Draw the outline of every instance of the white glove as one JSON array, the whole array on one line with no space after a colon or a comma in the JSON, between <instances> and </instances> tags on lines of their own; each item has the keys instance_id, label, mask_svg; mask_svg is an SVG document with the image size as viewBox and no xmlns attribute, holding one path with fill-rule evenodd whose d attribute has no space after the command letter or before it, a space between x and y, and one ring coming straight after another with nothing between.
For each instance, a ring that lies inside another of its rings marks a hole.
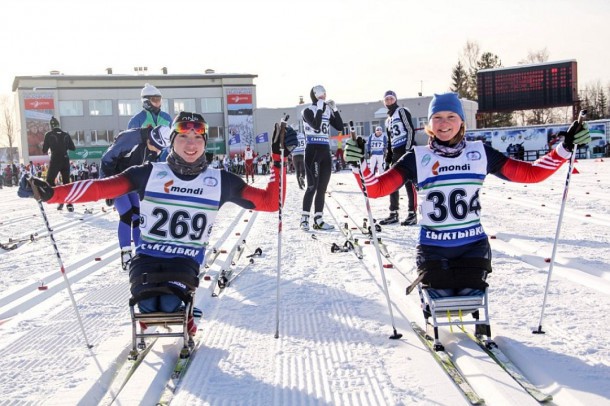
<instances>
[{"instance_id":1,"label":"white glove","mask_svg":"<svg viewBox=\"0 0 610 406\"><path fill-rule=\"evenodd\" d=\"M324 106L325 104L324 100L318 100L316 106L318 110L324 110Z\"/></svg>"},{"instance_id":2,"label":"white glove","mask_svg":"<svg viewBox=\"0 0 610 406\"><path fill-rule=\"evenodd\" d=\"M332 110L336 112L337 110L336 103L332 100L327 100L326 103Z\"/></svg>"}]
</instances>

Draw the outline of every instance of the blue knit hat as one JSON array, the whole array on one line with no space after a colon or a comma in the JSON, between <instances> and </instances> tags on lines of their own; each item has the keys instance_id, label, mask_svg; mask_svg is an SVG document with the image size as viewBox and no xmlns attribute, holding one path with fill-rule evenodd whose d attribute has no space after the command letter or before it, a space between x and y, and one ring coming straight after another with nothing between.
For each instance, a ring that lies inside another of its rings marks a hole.
<instances>
[{"instance_id":1,"label":"blue knit hat","mask_svg":"<svg viewBox=\"0 0 610 406\"><path fill-rule=\"evenodd\" d=\"M428 115L428 120L430 120L432 115L438 112L445 111L450 111L455 113L459 115L462 121L465 121L465 117L461 102L458 97L457 93L449 92L450 93L438 94L434 94L429 106Z\"/></svg>"}]
</instances>

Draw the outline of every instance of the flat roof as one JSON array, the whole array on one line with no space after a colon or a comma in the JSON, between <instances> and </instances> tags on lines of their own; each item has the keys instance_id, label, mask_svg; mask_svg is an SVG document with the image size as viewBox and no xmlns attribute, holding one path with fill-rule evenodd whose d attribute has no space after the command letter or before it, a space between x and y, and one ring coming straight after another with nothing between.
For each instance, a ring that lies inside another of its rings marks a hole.
<instances>
[{"instance_id":1,"label":"flat roof","mask_svg":"<svg viewBox=\"0 0 610 406\"><path fill-rule=\"evenodd\" d=\"M204 74L147 74L143 75L131 74L110 74L88 75L67 75L59 73L60 74L38 75L15 76L12 87L13 92L17 90L21 81L28 80L46 80L69 81L80 80L78 81L95 80L103 81L118 80L130 81L137 80L150 82L164 80L186 79L189 80L214 79L228 79L232 78L253 79L258 77L258 75L252 74L239 74L235 73L227 74L216 73Z\"/></svg>"}]
</instances>

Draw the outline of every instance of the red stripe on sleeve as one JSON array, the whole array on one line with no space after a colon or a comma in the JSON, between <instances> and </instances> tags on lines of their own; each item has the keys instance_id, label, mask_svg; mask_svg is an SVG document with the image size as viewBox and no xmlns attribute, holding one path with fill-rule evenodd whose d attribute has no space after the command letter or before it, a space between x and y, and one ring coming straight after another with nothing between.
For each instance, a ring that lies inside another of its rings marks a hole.
<instances>
[{"instance_id":1,"label":"red stripe on sleeve","mask_svg":"<svg viewBox=\"0 0 610 406\"><path fill-rule=\"evenodd\" d=\"M364 166L363 175L367 191L367 195L372 198L376 198L389 195L401 187L405 182L405 181L399 171L394 168L392 168L378 176L374 176L369 170L368 166ZM358 182L359 187L361 187L360 177L358 172L354 171L355 176Z\"/></svg>"},{"instance_id":2,"label":"red stripe on sleeve","mask_svg":"<svg viewBox=\"0 0 610 406\"><path fill-rule=\"evenodd\" d=\"M103 179L78 181L70 184L54 187L54 196L46 203L68 203L89 202L104 199L112 199L135 190L135 188L126 176L121 174Z\"/></svg>"},{"instance_id":3,"label":"red stripe on sleeve","mask_svg":"<svg viewBox=\"0 0 610 406\"><path fill-rule=\"evenodd\" d=\"M540 182L546 179L558 170L566 160L558 154L556 150L553 150L532 163L516 160L509 158L499 172L510 181L525 183L535 183Z\"/></svg>"}]
</instances>

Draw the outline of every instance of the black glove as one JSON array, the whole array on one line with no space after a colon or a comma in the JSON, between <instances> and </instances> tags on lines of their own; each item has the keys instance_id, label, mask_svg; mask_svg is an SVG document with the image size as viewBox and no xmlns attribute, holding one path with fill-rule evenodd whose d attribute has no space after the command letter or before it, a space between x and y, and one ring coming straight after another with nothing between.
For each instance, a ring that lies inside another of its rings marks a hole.
<instances>
[{"instance_id":1,"label":"black glove","mask_svg":"<svg viewBox=\"0 0 610 406\"><path fill-rule=\"evenodd\" d=\"M579 123L578 121L574 121L565 133L561 131L559 135L564 135L564 139L563 144L564 148L569 151L573 151L575 144L580 145L584 145L588 144L591 140L591 138L588 127L586 123Z\"/></svg>"},{"instance_id":2,"label":"black glove","mask_svg":"<svg viewBox=\"0 0 610 406\"><path fill-rule=\"evenodd\" d=\"M348 163L356 166L360 164L364 158L364 150L365 142L362 137L358 137L355 141L351 138L345 143L344 156L344 160Z\"/></svg>"},{"instance_id":3,"label":"black glove","mask_svg":"<svg viewBox=\"0 0 610 406\"><path fill-rule=\"evenodd\" d=\"M285 126L284 142L284 146L287 150L285 156L289 154L298 144L297 135L295 131L289 126ZM280 133L281 129L280 124L276 123L274 128L272 144L272 153L279 155L281 154L281 144Z\"/></svg>"},{"instance_id":4,"label":"black glove","mask_svg":"<svg viewBox=\"0 0 610 406\"><path fill-rule=\"evenodd\" d=\"M385 156L385 162L388 168L392 165L393 154L391 150L392 149L388 149Z\"/></svg>"},{"instance_id":5,"label":"black glove","mask_svg":"<svg viewBox=\"0 0 610 406\"><path fill-rule=\"evenodd\" d=\"M49 200L53 197L54 193L53 187L46 182L42 179L36 177L32 177L25 174L21 179L19 185L18 196L24 198L34 197L38 200L41 200L45 202Z\"/></svg>"},{"instance_id":6,"label":"black glove","mask_svg":"<svg viewBox=\"0 0 610 406\"><path fill-rule=\"evenodd\" d=\"M296 131L291 127L287 125L284 140L284 146L288 153L289 155L299 143Z\"/></svg>"},{"instance_id":7,"label":"black glove","mask_svg":"<svg viewBox=\"0 0 610 406\"><path fill-rule=\"evenodd\" d=\"M114 204L114 199L106 199L105 202L107 206L112 207Z\"/></svg>"}]
</instances>

